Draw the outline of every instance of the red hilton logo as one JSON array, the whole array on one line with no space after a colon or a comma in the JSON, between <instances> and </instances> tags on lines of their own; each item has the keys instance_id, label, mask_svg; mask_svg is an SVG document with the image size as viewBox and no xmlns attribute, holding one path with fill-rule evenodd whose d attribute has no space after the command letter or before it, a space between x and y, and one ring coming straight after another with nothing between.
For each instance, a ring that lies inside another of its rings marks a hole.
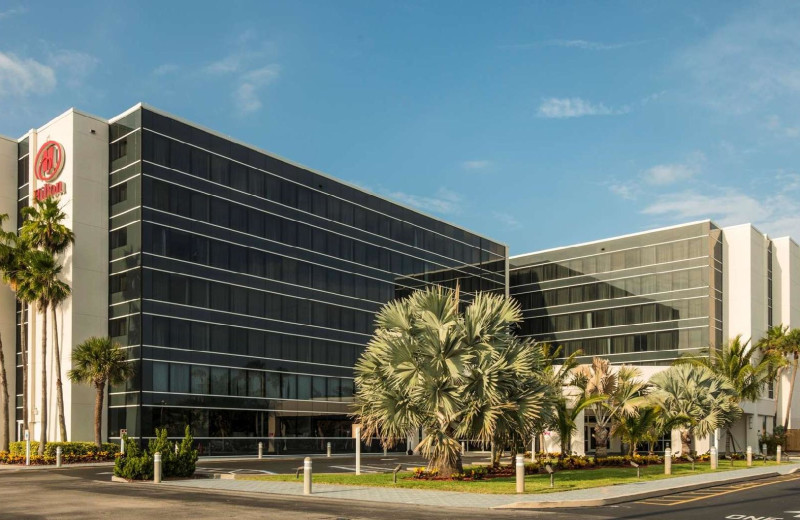
<instances>
[{"instance_id":1,"label":"red hilton logo","mask_svg":"<svg viewBox=\"0 0 800 520\"><path fill-rule=\"evenodd\" d=\"M66 191L64 182L59 182L52 184L48 182L56 179L63 169L65 161L65 153L64 148L60 143L51 140L43 144L37 153L34 164L34 174L36 178L44 183L43 186L34 191L34 198L37 200L42 200L52 196L63 194Z\"/></svg>"}]
</instances>

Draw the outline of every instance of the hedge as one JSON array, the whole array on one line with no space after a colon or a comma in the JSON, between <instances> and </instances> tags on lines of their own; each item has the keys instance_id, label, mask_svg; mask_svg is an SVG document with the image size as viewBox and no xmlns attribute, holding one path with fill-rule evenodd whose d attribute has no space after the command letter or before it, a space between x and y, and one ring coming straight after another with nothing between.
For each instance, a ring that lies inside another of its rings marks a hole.
<instances>
[{"instance_id":1,"label":"hedge","mask_svg":"<svg viewBox=\"0 0 800 520\"><path fill-rule=\"evenodd\" d=\"M185 430L185 435L176 453L170 445L166 429L156 429L156 438L149 441L147 450L141 453L136 443L128 443L126 437L126 454L117 456L113 472L115 476L131 480L149 480L153 478L154 467L153 462L153 454L161 452L162 460L162 478L177 477L191 477L195 472L198 453L193 447L193 439L189 426Z\"/></svg>"},{"instance_id":2,"label":"hedge","mask_svg":"<svg viewBox=\"0 0 800 520\"><path fill-rule=\"evenodd\" d=\"M49 442L45 444L44 455L47 458L55 458L57 447L62 447L62 456L75 456L94 455L102 452L106 453L115 454L119 451L119 445L112 443L103 443L99 449L94 442ZM16 441L9 444L9 456L25 456L26 450L26 445L25 441ZM31 441L31 454L38 454L39 441Z\"/></svg>"}]
</instances>

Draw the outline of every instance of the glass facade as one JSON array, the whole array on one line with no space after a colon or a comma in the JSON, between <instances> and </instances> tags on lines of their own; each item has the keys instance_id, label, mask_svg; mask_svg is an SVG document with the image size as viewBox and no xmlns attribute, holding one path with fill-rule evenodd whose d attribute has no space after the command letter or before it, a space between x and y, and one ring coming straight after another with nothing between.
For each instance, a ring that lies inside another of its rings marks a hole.
<instances>
[{"instance_id":1,"label":"glass facade","mask_svg":"<svg viewBox=\"0 0 800 520\"><path fill-rule=\"evenodd\" d=\"M504 246L275 157L142 107L110 123L109 330L113 339L126 347L137 366L136 377L125 386L110 389L109 437L118 437L122 427L133 437L149 438L158 426L167 426L171 436L179 436L189 423L203 455L254 451L260 440L268 453L324 451L326 441L341 450L352 444L350 412L353 393L353 365L370 337L375 313L385 302L427 284L459 285L466 298L475 290L505 291L507 251Z\"/></svg>"},{"instance_id":2,"label":"glass facade","mask_svg":"<svg viewBox=\"0 0 800 520\"><path fill-rule=\"evenodd\" d=\"M510 258L510 292L520 303L525 313L520 334L563 347L564 356L580 350L585 360L592 356L606 356L612 363L649 364L668 363L683 353L721 344L722 334L722 248L721 231L708 221Z\"/></svg>"},{"instance_id":3,"label":"glass facade","mask_svg":"<svg viewBox=\"0 0 800 520\"><path fill-rule=\"evenodd\" d=\"M17 332L15 336L16 369L15 386L15 414L16 424L11 436L22 441L22 430L20 424L23 420L22 394L23 390L23 364L21 338L22 319L23 319L22 307L17 300L15 307L15 316ZM29 204L29 198L30 144L29 138L25 137L18 142L17 184L18 188L17 199L17 232L19 232L23 221L21 210ZM30 320L30 315L25 315L25 325L27 326ZM28 345L26 350L30 352L32 346Z\"/></svg>"}]
</instances>

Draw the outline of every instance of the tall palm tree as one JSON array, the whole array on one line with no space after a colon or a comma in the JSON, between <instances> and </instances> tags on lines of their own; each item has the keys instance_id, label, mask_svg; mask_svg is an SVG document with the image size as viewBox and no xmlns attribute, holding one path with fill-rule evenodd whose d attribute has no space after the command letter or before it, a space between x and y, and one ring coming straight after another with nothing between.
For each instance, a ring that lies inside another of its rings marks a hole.
<instances>
[{"instance_id":1,"label":"tall palm tree","mask_svg":"<svg viewBox=\"0 0 800 520\"><path fill-rule=\"evenodd\" d=\"M779 325L769 328L766 336L758 341L756 345L766 354L771 354L785 360L788 356L792 359L791 364L790 387L784 417L784 429L788 428L788 424L791 412L792 399L800 360L800 329L795 329L789 330L788 326ZM773 374L777 377L781 373L782 369L779 365Z\"/></svg>"},{"instance_id":2,"label":"tall palm tree","mask_svg":"<svg viewBox=\"0 0 800 520\"><path fill-rule=\"evenodd\" d=\"M5 365L5 357L1 336L0 339L0 451L8 451L10 439L10 426L8 380ZM14 255L16 240L16 234L12 232L8 232L3 229L2 225L8 218L8 214L0 214L0 270L5 279L5 273L14 269L16 264Z\"/></svg>"},{"instance_id":3,"label":"tall palm tree","mask_svg":"<svg viewBox=\"0 0 800 520\"><path fill-rule=\"evenodd\" d=\"M733 421L741 415L741 410L738 405L736 391L726 379L717 375L710 369L704 366L685 364L677 364L662 372L656 374L650 379L653 389L649 398L664 410L669 417L680 426L681 442L681 455L688 455L693 437L705 438L715 430Z\"/></svg>"},{"instance_id":4,"label":"tall palm tree","mask_svg":"<svg viewBox=\"0 0 800 520\"><path fill-rule=\"evenodd\" d=\"M20 233L24 240L32 247L47 253L54 258L65 251L74 242L75 238L73 231L62 223L66 220L66 215L58 203L58 199L51 197L41 200L37 200L33 206L23 208L22 213L24 220ZM57 412L60 437L60 441L68 441L64 413L63 389L61 367L61 355L58 343L58 325L56 315L55 306L51 306L53 322L53 335L57 406ZM62 299L58 299L58 304L70 294L68 290ZM43 317L43 326L47 327L47 318ZM58 292L52 295L58 298ZM44 331L43 336L47 337Z\"/></svg>"},{"instance_id":5,"label":"tall palm tree","mask_svg":"<svg viewBox=\"0 0 800 520\"><path fill-rule=\"evenodd\" d=\"M69 287L59 277L62 268L48 252L37 250L33 250L28 254L27 269L21 274L18 291L23 294L25 298L35 302L36 306L42 317L41 344L41 369L40 434L39 455L43 455L47 436L48 415L47 400L47 324L48 320L47 311L50 305L51 299L63 300L69 292ZM65 432L62 432L62 438L66 438Z\"/></svg>"},{"instance_id":6,"label":"tall palm tree","mask_svg":"<svg viewBox=\"0 0 800 520\"><path fill-rule=\"evenodd\" d=\"M632 456L635 454L636 446L648 437L648 434L657 429L656 425L659 417L659 411L657 407L644 405L640 407L635 414L624 416L614 423L611 432L612 435L620 437L622 441L628 445L628 454Z\"/></svg>"},{"instance_id":7,"label":"tall palm tree","mask_svg":"<svg viewBox=\"0 0 800 520\"><path fill-rule=\"evenodd\" d=\"M74 383L81 383L93 385L96 391L94 426L95 444L100 448L102 440L102 415L105 389L107 384L122 384L134 374L134 367L132 363L128 362L126 352L107 337L91 337L74 348L72 355L72 369L68 371L68 378Z\"/></svg>"},{"instance_id":8,"label":"tall palm tree","mask_svg":"<svg viewBox=\"0 0 800 520\"><path fill-rule=\"evenodd\" d=\"M429 468L446 475L462 471L460 437L466 437L492 443L522 443L529 439L537 422L547 418L553 393L543 378L544 360L541 349L531 342L518 340L511 331L511 326L521 320L521 310L516 302L494 294L479 294L461 314L458 293L438 287L416 292L405 298L386 304L376 316L376 332L355 367L356 380L355 417L363 425L362 434L364 438L379 436L385 446L393 445L421 426L425 435L418 447L429 462Z\"/></svg>"},{"instance_id":9,"label":"tall palm tree","mask_svg":"<svg viewBox=\"0 0 800 520\"><path fill-rule=\"evenodd\" d=\"M715 374L727 380L733 388L739 403L743 401L754 401L762 395L765 385L772 377L773 369L782 357L769 351L762 356L754 356L759 350L754 348L749 348L749 340L745 341L738 335L720 348L711 350L707 349L699 354L680 358L677 362L708 368ZM730 452L733 438L730 428L731 424L726 424L726 452Z\"/></svg>"},{"instance_id":10,"label":"tall palm tree","mask_svg":"<svg viewBox=\"0 0 800 520\"><path fill-rule=\"evenodd\" d=\"M639 370L630 366L622 366L616 371L611 368L608 359L594 357L591 365L582 365L575 371L575 385L588 397L602 396L603 398L591 406L596 423L594 429L594 435L596 442L596 457L607 457L607 444L609 436L609 427L613 425L613 421L618 421L625 417L635 414L638 407L647 403L645 395L647 383L641 379L641 374Z\"/></svg>"}]
</instances>

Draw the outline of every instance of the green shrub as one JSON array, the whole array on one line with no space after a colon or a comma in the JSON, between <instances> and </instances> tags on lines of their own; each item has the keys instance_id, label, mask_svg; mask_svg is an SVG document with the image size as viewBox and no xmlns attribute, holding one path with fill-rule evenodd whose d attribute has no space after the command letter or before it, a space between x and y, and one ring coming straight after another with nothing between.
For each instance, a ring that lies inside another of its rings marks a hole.
<instances>
[{"instance_id":1,"label":"green shrub","mask_svg":"<svg viewBox=\"0 0 800 520\"><path fill-rule=\"evenodd\" d=\"M161 454L162 468L162 478L177 477L191 477L195 472L198 453L193 447L193 438L187 425L185 435L178 448L177 453L171 448L166 429L156 429L156 438L149 440L147 450L141 453L135 443L129 443L125 436L127 454L117 457L115 463L114 474L119 477L134 480L149 480L153 478L154 469L153 464L153 456L156 452Z\"/></svg>"},{"instance_id":2,"label":"green shrub","mask_svg":"<svg viewBox=\"0 0 800 520\"><path fill-rule=\"evenodd\" d=\"M126 447L126 453L117 457L115 461L114 472L115 476L131 480L152 480L154 469L152 457L147 452L141 453L135 442L129 442L127 435L123 437Z\"/></svg>"},{"instance_id":3,"label":"green shrub","mask_svg":"<svg viewBox=\"0 0 800 520\"><path fill-rule=\"evenodd\" d=\"M767 446L767 453L771 455L775 455L777 451L777 446L781 445L784 452L785 452L787 434L785 430L782 426L776 426L772 434L767 433L759 436L758 449L755 451L760 451L761 445L766 444Z\"/></svg>"},{"instance_id":4,"label":"green shrub","mask_svg":"<svg viewBox=\"0 0 800 520\"><path fill-rule=\"evenodd\" d=\"M98 454L102 452L113 455L119 451L119 446L113 443L103 443L99 449L93 442L49 442L45 444L44 456L48 458L55 458L57 447L62 447L62 456L89 456ZM10 448L9 453L13 456L25 456L25 441L10 442ZM39 441L31 441L31 454L38 453Z\"/></svg>"}]
</instances>

